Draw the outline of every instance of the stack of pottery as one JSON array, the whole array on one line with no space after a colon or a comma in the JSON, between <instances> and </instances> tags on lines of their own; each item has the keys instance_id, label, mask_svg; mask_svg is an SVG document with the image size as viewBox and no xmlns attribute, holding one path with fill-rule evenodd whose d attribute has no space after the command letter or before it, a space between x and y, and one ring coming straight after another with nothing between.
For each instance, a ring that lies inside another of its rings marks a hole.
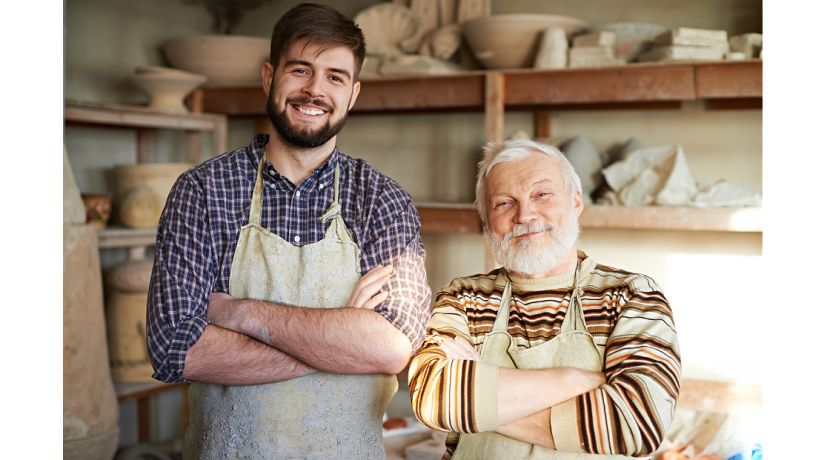
<instances>
[{"instance_id":1,"label":"stack of pottery","mask_svg":"<svg viewBox=\"0 0 830 460\"><path fill-rule=\"evenodd\" d=\"M115 201L118 205L118 215L122 224L132 228L149 228L156 227L170 191L177 178L194 164L189 163L143 163L128 165L115 165L116 194Z\"/></svg>"},{"instance_id":2,"label":"stack of pottery","mask_svg":"<svg viewBox=\"0 0 830 460\"><path fill-rule=\"evenodd\" d=\"M110 365L113 381L130 383L154 381L151 376L153 372L146 346L146 315L147 299L152 269L153 261L145 258L145 246L130 248L128 260L112 269L108 274L108 282L112 290L106 305L107 333L110 356Z\"/></svg>"},{"instance_id":3,"label":"stack of pottery","mask_svg":"<svg viewBox=\"0 0 830 460\"><path fill-rule=\"evenodd\" d=\"M97 230L93 224L86 224L83 204L64 149L63 292L63 458L73 460L91 459L110 460L115 453L118 441L118 405L110 373L105 329Z\"/></svg>"},{"instance_id":4,"label":"stack of pottery","mask_svg":"<svg viewBox=\"0 0 830 460\"><path fill-rule=\"evenodd\" d=\"M129 77L130 81L144 91L151 98L147 108L163 112L178 114L187 114L188 110L184 103L184 99L194 90L208 80L207 76L170 68L149 66L136 67L135 73Z\"/></svg>"}]
</instances>

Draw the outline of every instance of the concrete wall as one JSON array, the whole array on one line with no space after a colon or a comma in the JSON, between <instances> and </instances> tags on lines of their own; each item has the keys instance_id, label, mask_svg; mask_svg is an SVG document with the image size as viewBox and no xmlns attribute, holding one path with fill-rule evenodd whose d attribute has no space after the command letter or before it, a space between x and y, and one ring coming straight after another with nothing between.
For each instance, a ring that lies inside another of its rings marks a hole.
<instances>
[{"instance_id":1,"label":"concrete wall","mask_svg":"<svg viewBox=\"0 0 830 460\"><path fill-rule=\"evenodd\" d=\"M675 313L683 358L685 378L761 384L760 324L749 311L759 299L746 290L763 250L761 234L585 229L579 246L599 262L649 274L663 287ZM146 98L125 80L136 65L166 65L159 46L165 39L210 32L212 19L202 8L167 0L72 0L66 6L65 98L115 103L145 102ZM601 151L634 135L647 145L682 144L695 178L711 177L733 181L760 190L762 186L761 111L707 111L702 103L684 103L681 110L574 112L553 114L551 129L556 140L582 134ZM398 116L352 116L338 138L338 146L350 156L364 158L403 185L419 201L472 202L475 168L484 134L483 114L402 115ZM592 23L631 21L727 30L731 34L761 31L761 0L581 0L549 2L541 0L492 0L494 13L531 12L575 16ZM112 165L135 161L135 133L125 130L69 127L65 131L65 143L82 193L114 189L108 172ZM482 236L424 233L429 281L434 293L454 277L480 272L483 267ZM275 21L298 1L269 2L244 18L234 33L268 37ZM183 134L175 132L157 132L152 139L152 161L182 161L184 148ZM256 129L252 119L234 119L230 123L229 148L248 144ZM532 114L508 112L505 133L520 129L533 133ZM375 2L366 0L328 2L351 16ZM171 410L171 427L176 427L177 396L169 396L166 401L154 400L154 408ZM102 252L102 264L112 265L124 257L124 251L114 250ZM390 408L390 413L407 411L406 395L402 390ZM178 436L173 428L152 433L160 442ZM210 158L211 146L206 136L201 158ZM122 411L127 420L134 409L125 406ZM122 425L122 431L132 432L133 427ZM122 435L122 444L132 440Z\"/></svg>"}]
</instances>

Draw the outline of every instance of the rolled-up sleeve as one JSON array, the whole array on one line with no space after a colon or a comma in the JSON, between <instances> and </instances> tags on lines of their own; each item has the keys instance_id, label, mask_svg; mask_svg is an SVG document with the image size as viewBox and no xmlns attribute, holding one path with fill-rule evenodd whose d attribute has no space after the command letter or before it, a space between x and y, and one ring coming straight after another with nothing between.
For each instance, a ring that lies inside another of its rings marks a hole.
<instances>
[{"instance_id":1,"label":"rolled-up sleeve","mask_svg":"<svg viewBox=\"0 0 830 460\"><path fill-rule=\"evenodd\" d=\"M390 291L389 297L375 309L394 326L408 337L412 345L413 353L423 343L430 312L431 291L427 282L425 267L425 249L419 233L420 229L420 220L410 196L397 184L390 180L386 184L367 221L371 223L368 234L368 244L364 246L361 261L361 270L364 274L377 265L393 265L394 274L383 289Z\"/></svg>"},{"instance_id":2,"label":"rolled-up sleeve","mask_svg":"<svg viewBox=\"0 0 830 460\"><path fill-rule=\"evenodd\" d=\"M160 219L156 239L156 251L148 297L147 312L147 349L154 371L153 378L165 382L188 381L182 377L187 350L195 344L209 323L207 319L207 306L216 278L218 269L211 239L203 189L194 177L186 173L179 177L169 195Z\"/></svg>"}]
</instances>

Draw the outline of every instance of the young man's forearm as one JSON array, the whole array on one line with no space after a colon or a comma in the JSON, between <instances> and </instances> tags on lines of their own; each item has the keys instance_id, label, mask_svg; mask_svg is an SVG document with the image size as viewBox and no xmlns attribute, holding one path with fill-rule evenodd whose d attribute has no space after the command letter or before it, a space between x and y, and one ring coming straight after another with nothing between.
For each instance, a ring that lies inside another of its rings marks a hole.
<instances>
[{"instance_id":1,"label":"young man's forearm","mask_svg":"<svg viewBox=\"0 0 830 460\"><path fill-rule=\"evenodd\" d=\"M198 340L188 351L185 358L185 365L182 375L187 380L227 385L253 385L288 380L315 372L316 369L277 349L269 346L242 334L209 324Z\"/></svg>"},{"instance_id":2,"label":"young man's forearm","mask_svg":"<svg viewBox=\"0 0 830 460\"><path fill-rule=\"evenodd\" d=\"M373 310L361 308L347 308L319 309L296 307L251 300L226 300L221 314L213 321L221 326L259 340L280 350L319 370L333 373L350 374L371 374L376 373L397 374L405 367L411 355L412 348L409 339L382 316Z\"/></svg>"}]
</instances>

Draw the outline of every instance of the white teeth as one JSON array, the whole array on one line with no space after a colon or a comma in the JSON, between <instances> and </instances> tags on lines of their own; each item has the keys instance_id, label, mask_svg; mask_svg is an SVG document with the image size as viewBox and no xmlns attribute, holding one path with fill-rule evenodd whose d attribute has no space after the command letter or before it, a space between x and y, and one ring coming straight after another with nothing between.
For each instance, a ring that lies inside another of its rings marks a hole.
<instances>
[{"instance_id":1,"label":"white teeth","mask_svg":"<svg viewBox=\"0 0 830 460\"><path fill-rule=\"evenodd\" d=\"M324 113L324 111L317 109L307 109L302 107L296 106L297 110L304 114L309 115L320 115Z\"/></svg>"}]
</instances>

